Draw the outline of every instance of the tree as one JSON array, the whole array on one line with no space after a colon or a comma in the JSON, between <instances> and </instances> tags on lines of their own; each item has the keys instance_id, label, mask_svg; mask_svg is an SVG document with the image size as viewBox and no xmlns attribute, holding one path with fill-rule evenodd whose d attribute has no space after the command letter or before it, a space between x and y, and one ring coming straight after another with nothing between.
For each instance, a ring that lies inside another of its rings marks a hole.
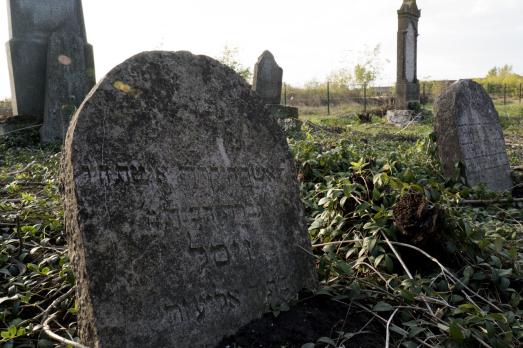
<instances>
[{"instance_id":1,"label":"tree","mask_svg":"<svg viewBox=\"0 0 523 348\"><path fill-rule=\"evenodd\" d=\"M224 65L226 65L232 69L246 80L250 82L251 77L252 79L252 74L249 68L244 67L239 61L237 57L239 50L237 47L230 47L225 45L221 56L216 59Z\"/></svg>"},{"instance_id":2,"label":"tree","mask_svg":"<svg viewBox=\"0 0 523 348\"><path fill-rule=\"evenodd\" d=\"M377 44L373 49L368 50L368 49L363 52L363 55L359 62L355 65L354 70L354 82L356 86L372 86L381 74L383 67L383 61L381 57L381 45Z\"/></svg>"},{"instance_id":3,"label":"tree","mask_svg":"<svg viewBox=\"0 0 523 348\"><path fill-rule=\"evenodd\" d=\"M353 76L349 69L345 68L342 68L331 72L327 78L330 83L333 87L343 89L347 89L351 85L353 80Z\"/></svg>"},{"instance_id":4,"label":"tree","mask_svg":"<svg viewBox=\"0 0 523 348\"><path fill-rule=\"evenodd\" d=\"M383 60L381 57L381 45L377 44L373 49L367 49L360 53L360 58L359 56L355 65L333 71L328 77L328 81L333 85L337 87L352 88L361 88L364 86L372 86L377 81L381 74L384 62L389 62Z\"/></svg>"}]
</instances>

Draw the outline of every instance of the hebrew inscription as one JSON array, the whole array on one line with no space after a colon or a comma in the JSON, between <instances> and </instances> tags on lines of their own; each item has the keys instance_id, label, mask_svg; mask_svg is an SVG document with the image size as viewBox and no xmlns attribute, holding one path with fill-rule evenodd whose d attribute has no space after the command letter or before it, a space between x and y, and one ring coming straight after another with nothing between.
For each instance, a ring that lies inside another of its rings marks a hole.
<instances>
[{"instance_id":1,"label":"hebrew inscription","mask_svg":"<svg viewBox=\"0 0 523 348\"><path fill-rule=\"evenodd\" d=\"M74 117L67 135L63 163L66 219L71 259L77 275L80 304L79 327L82 343L94 347L213 347L223 338L276 305L289 301L304 287L314 286L313 262L306 250L310 249L294 167L285 137L264 106L265 102L253 92L243 79L221 64L207 57L193 55L187 52L146 52L132 58L113 69L88 97Z\"/></svg>"},{"instance_id":2,"label":"hebrew inscription","mask_svg":"<svg viewBox=\"0 0 523 348\"><path fill-rule=\"evenodd\" d=\"M482 184L495 191L501 191L510 190L512 186L509 163L506 150L504 137L497 112L490 98L480 85L470 80L460 80L451 86L436 102L435 107L436 111L435 128L438 138L438 149L443 168L447 176L453 176L456 162L462 162L465 176L468 184L472 186Z\"/></svg>"}]
</instances>

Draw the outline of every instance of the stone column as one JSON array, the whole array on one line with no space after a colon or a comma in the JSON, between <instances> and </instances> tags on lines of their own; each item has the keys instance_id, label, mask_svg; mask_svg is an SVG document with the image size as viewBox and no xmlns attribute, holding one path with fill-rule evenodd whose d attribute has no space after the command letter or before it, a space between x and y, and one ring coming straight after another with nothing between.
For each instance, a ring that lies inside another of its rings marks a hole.
<instances>
[{"instance_id":1,"label":"stone column","mask_svg":"<svg viewBox=\"0 0 523 348\"><path fill-rule=\"evenodd\" d=\"M415 0L404 0L402 6L398 12L398 26L397 49L397 72L396 95L396 110L405 110L409 109L409 102L420 102L420 89L419 82L417 78L417 49L418 23L421 13L418 8Z\"/></svg>"}]
</instances>

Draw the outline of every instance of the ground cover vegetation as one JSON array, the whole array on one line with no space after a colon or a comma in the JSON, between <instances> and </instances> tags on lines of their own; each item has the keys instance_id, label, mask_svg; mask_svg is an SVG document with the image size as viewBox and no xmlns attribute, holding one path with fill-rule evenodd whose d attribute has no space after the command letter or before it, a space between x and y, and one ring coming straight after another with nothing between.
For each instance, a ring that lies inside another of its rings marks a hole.
<instances>
[{"instance_id":1,"label":"ground cover vegetation","mask_svg":"<svg viewBox=\"0 0 523 348\"><path fill-rule=\"evenodd\" d=\"M451 180L442 177L437 158L430 117L421 124L400 129L386 124L379 118L368 124L360 124L356 117L348 115L342 117L312 117L304 123L303 132L288 138L295 159L321 286L318 292L343 309L344 318L365 318L359 328L329 330L321 336L303 343L305 347L346 347L359 338L377 333L389 346L512 347L523 344L522 304L521 300L523 253L523 202L508 195L495 195L478 187L468 188L458 176ZM76 331L75 316L77 309L74 293L75 281L67 256L58 181L60 148L35 146L37 134L28 132L2 139L0 165L0 336L1 347L63 347L49 336L55 333L69 340L74 339ZM510 115L502 119L509 145L508 150L516 181L523 158L523 134L520 127L521 115ZM299 308L299 303L275 309L275 314ZM294 341L288 340L279 346L296 346Z\"/></svg>"}]
</instances>

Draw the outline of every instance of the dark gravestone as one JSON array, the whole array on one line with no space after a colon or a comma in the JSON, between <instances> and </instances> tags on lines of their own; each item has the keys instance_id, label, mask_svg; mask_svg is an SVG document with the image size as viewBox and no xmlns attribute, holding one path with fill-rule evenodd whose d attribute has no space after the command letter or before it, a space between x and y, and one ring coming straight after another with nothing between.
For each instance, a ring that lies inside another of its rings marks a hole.
<instances>
[{"instance_id":1,"label":"dark gravestone","mask_svg":"<svg viewBox=\"0 0 523 348\"><path fill-rule=\"evenodd\" d=\"M495 191L503 191L511 189L512 185L510 170L503 133L498 114L490 98L484 89L478 84L470 80L460 80L449 87L435 102L435 130L437 134L439 154L445 175L450 177L454 175L456 162L462 162L464 175L469 185L485 184L488 189Z\"/></svg>"},{"instance_id":2,"label":"dark gravestone","mask_svg":"<svg viewBox=\"0 0 523 348\"><path fill-rule=\"evenodd\" d=\"M280 104L281 100L283 70L278 65L275 60L273 55L268 51L264 51L255 64L253 82L253 90L257 92L260 97L264 100L266 104Z\"/></svg>"},{"instance_id":3,"label":"dark gravestone","mask_svg":"<svg viewBox=\"0 0 523 348\"><path fill-rule=\"evenodd\" d=\"M264 51L258 60L254 67L253 90L264 100L268 107L272 116L279 120L283 120L289 118L298 118L299 112L298 108L285 105L280 105L281 97L283 71L276 62L273 55L268 51Z\"/></svg>"},{"instance_id":4,"label":"dark gravestone","mask_svg":"<svg viewBox=\"0 0 523 348\"><path fill-rule=\"evenodd\" d=\"M48 51L45 96L44 123L40 130L41 142L46 143L56 141L62 141L65 137L71 117L95 83L86 60L86 53L89 49L83 39L75 34L65 31L60 31L52 34L49 40L49 47Z\"/></svg>"},{"instance_id":5,"label":"dark gravestone","mask_svg":"<svg viewBox=\"0 0 523 348\"><path fill-rule=\"evenodd\" d=\"M63 165L66 225L69 236L70 256L77 275L79 306L79 329L81 341L94 347L214 347L224 335L232 334L240 327L275 305L290 301L302 287L314 285L313 266L294 165L284 136L261 99L252 92L243 78L213 59L184 52L145 52L130 59L113 69L89 95L73 118L66 138Z\"/></svg>"},{"instance_id":6,"label":"dark gravestone","mask_svg":"<svg viewBox=\"0 0 523 348\"><path fill-rule=\"evenodd\" d=\"M38 120L42 119L44 111L46 79L46 72L48 49L48 40L52 33L61 30L76 34L83 39L86 44L86 62L94 79L94 60L91 46L87 44L81 0L8 0L8 9L10 36L7 48L12 96L13 115L29 115Z\"/></svg>"}]
</instances>

